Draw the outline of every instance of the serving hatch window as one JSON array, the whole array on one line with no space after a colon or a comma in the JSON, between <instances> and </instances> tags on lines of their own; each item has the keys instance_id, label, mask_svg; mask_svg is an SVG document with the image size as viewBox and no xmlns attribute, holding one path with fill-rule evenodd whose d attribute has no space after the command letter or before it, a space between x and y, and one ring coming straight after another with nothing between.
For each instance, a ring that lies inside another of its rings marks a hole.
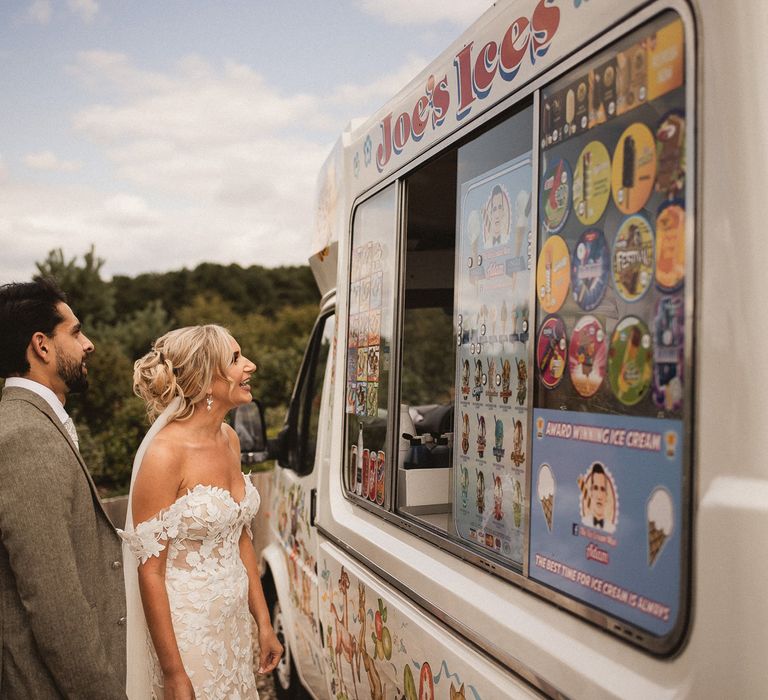
<instances>
[{"instance_id":1,"label":"serving hatch window","mask_svg":"<svg viewBox=\"0 0 768 700\"><path fill-rule=\"evenodd\" d=\"M532 171L533 111L530 100L500 122L406 178L407 202L405 275L400 398L400 457L397 478L399 511L448 536L458 543L503 560L508 566L522 567L525 479L524 427L526 421L527 383L527 359ZM518 377L522 377L523 392L518 391Z\"/></svg>"}]
</instances>

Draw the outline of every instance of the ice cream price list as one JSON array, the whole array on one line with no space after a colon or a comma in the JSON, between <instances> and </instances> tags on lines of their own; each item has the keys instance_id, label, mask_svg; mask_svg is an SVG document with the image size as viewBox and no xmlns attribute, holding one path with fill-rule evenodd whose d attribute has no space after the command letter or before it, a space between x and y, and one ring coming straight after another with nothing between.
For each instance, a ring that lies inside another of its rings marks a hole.
<instances>
[{"instance_id":1,"label":"ice cream price list","mask_svg":"<svg viewBox=\"0 0 768 700\"><path fill-rule=\"evenodd\" d=\"M540 105L539 182L535 312L533 425L531 439L529 576L574 599L662 638L674 630L680 610L683 539L687 522L683 514L684 492L686 401L686 298L693 286L686 278L686 231L692 221L686 194L692 190L686 174L686 100L683 23L674 13L666 13L543 90Z\"/></svg>"},{"instance_id":2,"label":"ice cream price list","mask_svg":"<svg viewBox=\"0 0 768 700\"><path fill-rule=\"evenodd\" d=\"M454 451L454 481L453 510L456 530L461 538L521 568L523 560L525 529L526 458L525 449L529 405L528 388L530 262L528 241L531 229L531 199L532 163L530 151L461 185L460 229L456 269L457 300L456 335L457 344L456 413L460 433Z\"/></svg>"}]
</instances>

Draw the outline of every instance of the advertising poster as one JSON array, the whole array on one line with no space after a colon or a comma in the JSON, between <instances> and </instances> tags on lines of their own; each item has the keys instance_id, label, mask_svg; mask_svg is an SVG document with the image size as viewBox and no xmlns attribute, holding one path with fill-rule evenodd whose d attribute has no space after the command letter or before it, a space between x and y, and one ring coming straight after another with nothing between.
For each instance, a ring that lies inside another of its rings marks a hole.
<instances>
[{"instance_id":1,"label":"advertising poster","mask_svg":"<svg viewBox=\"0 0 768 700\"><path fill-rule=\"evenodd\" d=\"M456 414L460 434L454 454L454 518L459 537L522 566L526 484L525 454L528 399L528 377L531 191L532 166L529 153L468 182L461 187L460 238L457 248L457 371Z\"/></svg>"},{"instance_id":2,"label":"advertising poster","mask_svg":"<svg viewBox=\"0 0 768 700\"><path fill-rule=\"evenodd\" d=\"M687 296L692 292L685 273L690 261L685 239L690 228L686 158L687 127L683 24L676 15L667 12L542 91L542 121L558 102L571 86L589 86L586 129L582 121L540 139L538 258L536 262L536 293L531 442L529 576L574 599L660 638L675 632L686 585L681 572L688 544L690 522L684 508L690 463L684 443L690 413L686 401Z\"/></svg>"},{"instance_id":3,"label":"advertising poster","mask_svg":"<svg viewBox=\"0 0 768 700\"><path fill-rule=\"evenodd\" d=\"M534 411L535 461L532 466L531 530L529 576L661 637L671 631L678 617L681 522L682 425L680 421L544 410Z\"/></svg>"}]
</instances>

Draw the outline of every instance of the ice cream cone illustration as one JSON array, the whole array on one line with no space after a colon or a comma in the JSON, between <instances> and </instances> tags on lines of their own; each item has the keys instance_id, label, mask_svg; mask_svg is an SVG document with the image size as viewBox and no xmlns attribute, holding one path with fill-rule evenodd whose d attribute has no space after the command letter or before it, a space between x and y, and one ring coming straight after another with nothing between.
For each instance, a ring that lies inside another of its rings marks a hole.
<instances>
[{"instance_id":1,"label":"ice cream cone illustration","mask_svg":"<svg viewBox=\"0 0 768 700\"><path fill-rule=\"evenodd\" d=\"M537 491L539 500L547 523L548 530L552 532L554 502L555 484L554 477L548 464L542 464L539 470L538 477Z\"/></svg>"},{"instance_id":2,"label":"ice cream cone illustration","mask_svg":"<svg viewBox=\"0 0 768 700\"><path fill-rule=\"evenodd\" d=\"M522 506L523 496L520 481L516 479L514 480L513 501L513 518L515 527L519 529L522 521Z\"/></svg>"},{"instance_id":3,"label":"ice cream cone illustration","mask_svg":"<svg viewBox=\"0 0 768 700\"><path fill-rule=\"evenodd\" d=\"M653 566L658 556L672 533L674 520L672 499L668 491L663 488L657 488L652 494L648 502L647 509L648 543L648 565Z\"/></svg>"}]
</instances>

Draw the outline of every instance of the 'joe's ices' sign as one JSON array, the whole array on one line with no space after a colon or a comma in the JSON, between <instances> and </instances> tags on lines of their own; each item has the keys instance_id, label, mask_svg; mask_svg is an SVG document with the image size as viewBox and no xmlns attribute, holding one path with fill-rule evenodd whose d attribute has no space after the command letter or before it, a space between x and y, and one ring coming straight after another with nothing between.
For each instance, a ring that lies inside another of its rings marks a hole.
<instances>
[{"instance_id":1,"label":"'joe's ices' sign","mask_svg":"<svg viewBox=\"0 0 768 700\"><path fill-rule=\"evenodd\" d=\"M537 58L545 55L557 31L560 21L560 9L552 4L553 0L539 0L530 18L520 16L511 23L498 41L490 40L478 52L471 41L454 56L453 63L456 73L456 120L462 120L470 113L474 102L486 98L490 93L493 82L498 73L507 82L514 80L527 57L533 65ZM388 113L380 122L381 142L375 155L378 171L384 171L393 153L399 155L411 139L416 143L421 140L428 126L433 130L442 126L451 107L451 89L447 73L441 77L429 76L426 82L424 92L409 109L405 110L393 119L393 112Z\"/></svg>"}]
</instances>

